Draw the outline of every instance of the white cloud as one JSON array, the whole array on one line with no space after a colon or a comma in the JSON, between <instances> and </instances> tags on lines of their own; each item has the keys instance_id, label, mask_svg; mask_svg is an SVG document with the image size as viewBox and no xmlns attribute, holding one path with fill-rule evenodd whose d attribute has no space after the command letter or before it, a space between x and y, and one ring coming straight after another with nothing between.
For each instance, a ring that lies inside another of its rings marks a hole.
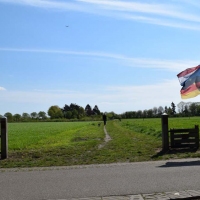
<instances>
[{"instance_id":1,"label":"white cloud","mask_svg":"<svg viewBox=\"0 0 200 200\"><path fill-rule=\"evenodd\" d=\"M191 15L189 11L181 11L182 9L181 5L178 7L172 4L160 3L153 4L151 3L143 3L123 1L103 0L78 0L78 1L96 5L103 9L104 10L117 11L112 14L117 17L146 23L171 27L195 30L200 30L200 29L197 25L200 21L200 17L197 15L192 14ZM191 22L195 22L192 25Z\"/></svg>"},{"instance_id":2,"label":"white cloud","mask_svg":"<svg viewBox=\"0 0 200 200\"><path fill-rule=\"evenodd\" d=\"M146 14L151 14L163 16L173 17L183 19L198 21L200 21L200 19L198 16L188 15L185 14L180 12L177 12L177 8L172 4L160 3L144 3L125 1L104 0L103 0L77 0L80 2L84 2L89 4L93 4L101 7L102 9L119 11L127 13L138 14L139 12L141 17L141 13Z\"/></svg>"},{"instance_id":3,"label":"white cloud","mask_svg":"<svg viewBox=\"0 0 200 200\"><path fill-rule=\"evenodd\" d=\"M83 6L78 5L78 4L66 2L57 1L43 0L0 0L0 2L9 3L17 4L22 5L35 7L48 9L52 9L67 10L76 10L78 11L83 9Z\"/></svg>"},{"instance_id":4,"label":"white cloud","mask_svg":"<svg viewBox=\"0 0 200 200\"><path fill-rule=\"evenodd\" d=\"M194 30L200 31L200 27L198 27L197 23L194 23L194 24L183 21L177 20L179 21L176 21L172 19L168 19L148 17L136 15L124 13L122 15L121 13L121 18L122 18L135 21L146 23L157 25L158 25L169 27L185 29Z\"/></svg>"},{"instance_id":5,"label":"white cloud","mask_svg":"<svg viewBox=\"0 0 200 200\"><path fill-rule=\"evenodd\" d=\"M124 11L133 11L138 12L160 14L165 15L163 14L171 15L175 13L170 11L172 8L172 6L169 6L165 4L156 4L142 3L126 1L122 1L106 0L77 0L77 1L91 4L95 4L100 6L105 9L115 10Z\"/></svg>"},{"instance_id":6,"label":"white cloud","mask_svg":"<svg viewBox=\"0 0 200 200\"><path fill-rule=\"evenodd\" d=\"M124 107L126 111L132 108L132 110L147 109L149 109L155 106L170 106L171 102L178 103L181 101L180 92L181 87L176 79L173 80L162 80L164 81L159 84L155 84L138 86L125 86L111 87L107 88L110 93L112 93L112 98L115 102L117 100L118 103L124 103Z\"/></svg>"},{"instance_id":7,"label":"white cloud","mask_svg":"<svg viewBox=\"0 0 200 200\"><path fill-rule=\"evenodd\" d=\"M186 3L174 4L173 1L166 3L144 3L131 1L101 0L80 0L68 2L64 1L42 0L0 0L0 2L17 4L41 8L50 9L54 9L62 11L66 11L70 10L74 11L83 12L118 18L130 20L134 20L140 22L171 27L178 28L188 29L199 30L198 25L200 21L199 15L195 15L193 11L199 4L195 1L191 2L189 6L193 6L191 10L187 9L189 2L185 0Z\"/></svg>"},{"instance_id":8,"label":"white cloud","mask_svg":"<svg viewBox=\"0 0 200 200\"><path fill-rule=\"evenodd\" d=\"M162 69L175 72L178 73L184 69L188 68L188 66L193 67L198 65L200 61L194 60L166 60L160 59L140 58L128 57L128 56L120 54L107 53L99 52L91 52L71 51L52 50L40 49L27 49L7 48L0 48L0 51L8 51L19 52L40 53L41 53L62 54L80 56L91 57L97 57L103 59L109 59L114 61L112 62L116 62L116 60L123 66L127 66L137 68L147 68L158 69Z\"/></svg>"},{"instance_id":9,"label":"white cloud","mask_svg":"<svg viewBox=\"0 0 200 200\"><path fill-rule=\"evenodd\" d=\"M23 110L23 106L27 104L32 105L30 109L34 109L35 105L43 107L49 107L52 105L58 105L62 108L65 104L76 103L81 106L85 107L89 103L91 106L98 105L99 109L103 111L113 111L117 113L121 113L126 111L135 110L135 111L139 110L150 109L154 107L163 106L170 106L172 101L176 104L181 101L180 92L181 87L179 84L178 80L174 79L175 80L164 80L160 84L156 84L139 86L111 86L105 87L100 90L95 90L95 92L75 91L58 90L56 91L32 91L28 92L24 91L7 91L3 94L0 93L0 97L1 101L5 106L5 112L9 111L9 105L14 103L19 110L20 105L24 105L20 108L22 112L30 112ZM70 100L70 102L66 102L66 100Z\"/></svg>"},{"instance_id":10,"label":"white cloud","mask_svg":"<svg viewBox=\"0 0 200 200\"><path fill-rule=\"evenodd\" d=\"M5 91L6 89L4 87L0 87L0 91Z\"/></svg>"}]
</instances>

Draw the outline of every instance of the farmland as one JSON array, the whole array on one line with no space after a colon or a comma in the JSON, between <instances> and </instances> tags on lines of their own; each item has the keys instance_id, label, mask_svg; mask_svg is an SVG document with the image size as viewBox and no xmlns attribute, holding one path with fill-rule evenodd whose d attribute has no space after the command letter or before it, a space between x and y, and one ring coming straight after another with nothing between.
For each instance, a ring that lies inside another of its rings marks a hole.
<instances>
[{"instance_id":1,"label":"farmland","mask_svg":"<svg viewBox=\"0 0 200 200\"><path fill-rule=\"evenodd\" d=\"M114 163L121 162L132 162L156 160L174 158L200 157L200 151L193 152L189 151L181 152L173 152L162 154L160 152L162 148L161 125L161 121L160 117L155 119L128 119L120 121L118 120L107 121L106 129L112 139L109 142L105 143L104 138L105 136L103 127L103 123L99 126L99 122L47 122L25 123L9 123L8 126L9 150L8 154L9 158L5 160L0 160L0 168L17 167L57 166L65 166L87 164ZM192 128L196 125L200 125L200 118L196 117L190 118L169 118L169 128ZM105 144L100 148L99 148L101 144Z\"/></svg>"}]
</instances>

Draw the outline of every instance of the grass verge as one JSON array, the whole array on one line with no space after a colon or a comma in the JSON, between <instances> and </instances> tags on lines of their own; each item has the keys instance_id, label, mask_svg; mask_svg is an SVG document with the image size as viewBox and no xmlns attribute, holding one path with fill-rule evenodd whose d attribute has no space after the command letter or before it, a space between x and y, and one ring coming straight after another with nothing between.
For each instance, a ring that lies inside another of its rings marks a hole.
<instances>
[{"instance_id":1,"label":"grass verge","mask_svg":"<svg viewBox=\"0 0 200 200\"><path fill-rule=\"evenodd\" d=\"M200 151L170 151L164 154L161 151L162 146L161 127L161 119L137 119L135 120L125 120L119 121L117 120L109 121L106 126L107 131L112 139L101 148L98 147L104 142L104 138L103 123L99 127L97 122L76 122L28 123L14 123L8 125L9 141L9 158L5 160L0 160L0 168L21 167L58 166L64 166L88 164L98 164L107 163L128 162L145 161L177 158L200 157ZM195 125L199 125L199 118L182 119L178 118L169 119L169 128L193 128Z\"/></svg>"}]
</instances>

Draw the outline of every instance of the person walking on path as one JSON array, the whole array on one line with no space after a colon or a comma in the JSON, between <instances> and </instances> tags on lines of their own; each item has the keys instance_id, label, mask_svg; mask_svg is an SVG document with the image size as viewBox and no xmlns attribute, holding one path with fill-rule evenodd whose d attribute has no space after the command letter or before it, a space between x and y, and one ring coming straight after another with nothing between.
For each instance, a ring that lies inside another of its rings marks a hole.
<instances>
[{"instance_id":1,"label":"person walking on path","mask_svg":"<svg viewBox=\"0 0 200 200\"><path fill-rule=\"evenodd\" d=\"M105 112L103 115L104 127L106 124L107 118Z\"/></svg>"}]
</instances>

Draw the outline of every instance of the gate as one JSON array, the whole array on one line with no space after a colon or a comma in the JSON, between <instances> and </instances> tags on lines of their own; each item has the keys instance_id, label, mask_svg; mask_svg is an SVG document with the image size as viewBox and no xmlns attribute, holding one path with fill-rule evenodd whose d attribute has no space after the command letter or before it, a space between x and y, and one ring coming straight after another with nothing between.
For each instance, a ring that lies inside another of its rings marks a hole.
<instances>
[{"instance_id":1,"label":"gate","mask_svg":"<svg viewBox=\"0 0 200 200\"><path fill-rule=\"evenodd\" d=\"M194 125L196 126L192 129L170 129L170 138L171 148L187 148L185 147L194 148L199 148L199 129L198 125Z\"/></svg>"}]
</instances>

